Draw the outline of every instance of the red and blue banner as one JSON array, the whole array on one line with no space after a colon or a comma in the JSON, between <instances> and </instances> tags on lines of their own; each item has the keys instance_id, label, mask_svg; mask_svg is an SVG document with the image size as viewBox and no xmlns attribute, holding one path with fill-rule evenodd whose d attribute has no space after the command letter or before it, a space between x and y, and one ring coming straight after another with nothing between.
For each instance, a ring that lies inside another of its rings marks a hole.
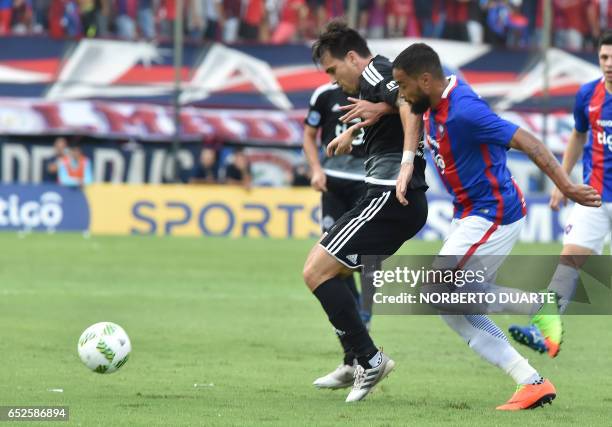
<instances>
[{"instance_id":1,"label":"red and blue banner","mask_svg":"<svg viewBox=\"0 0 612 427\"><path fill-rule=\"evenodd\" d=\"M174 78L172 45L93 39L74 41L59 41L40 36L16 37L3 37L0 52L0 97L34 98L52 101L87 99L171 105L174 94L173 84ZM184 105L211 108L268 109L287 111L305 108L313 90L329 78L311 62L310 48L308 43L276 46L264 45L227 45L213 44L185 46L182 73L183 90L180 101ZM550 72L550 104L543 99L543 65L539 52L495 50L487 46L440 40L428 40L430 44L437 50L447 68L459 73L498 110L537 110L548 109L570 111L579 85L600 76L596 54L578 55L554 49L549 52ZM371 51L393 58L415 40L411 39L370 40Z\"/></svg>"}]
</instances>

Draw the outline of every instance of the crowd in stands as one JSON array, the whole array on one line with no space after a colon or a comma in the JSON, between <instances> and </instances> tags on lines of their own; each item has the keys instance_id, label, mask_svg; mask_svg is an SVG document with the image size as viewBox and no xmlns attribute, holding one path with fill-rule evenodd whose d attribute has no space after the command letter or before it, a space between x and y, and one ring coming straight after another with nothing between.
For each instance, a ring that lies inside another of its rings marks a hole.
<instances>
[{"instance_id":1,"label":"crowd in stands","mask_svg":"<svg viewBox=\"0 0 612 427\"><path fill-rule=\"evenodd\" d=\"M251 167L248 158L242 149L235 149L229 158L225 162L221 162L219 156L219 152L212 148L203 148L200 153L199 160L192 171L188 181L193 184L217 184L222 183L229 184L240 185L248 189L251 187L252 179Z\"/></svg>"},{"instance_id":2,"label":"crowd in stands","mask_svg":"<svg viewBox=\"0 0 612 427\"><path fill-rule=\"evenodd\" d=\"M221 160L220 153L217 149L203 147L200 152L198 161L183 182L188 182L192 184L228 184L239 185L249 189L252 184L252 174L251 167L248 157L242 148L234 149L225 159ZM44 183L53 183L69 187L82 187L93 183L93 175L92 162L83 152L78 138L56 137L53 146L53 155L44 161L43 178ZM310 185L308 180L306 185Z\"/></svg>"},{"instance_id":3,"label":"crowd in stands","mask_svg":"<svg viewBox=\"0 0 612 427\"><path fill-rule=\"evenodd\" d=\"M368 38L416 36L505 45L512 47L536 47L542 42L543 10L544 0L184 0L183 19L186 36L193 41L212 40L228 43L245 42L282 43L304 40L314 37L327 21L335 17L346 16L350 1L357 1L358 29ZM176 0L0 0L0 34L46 33L55 38L97 37L127 39L168 39L172 37L176 13ZM592 48L602 28L612 27L612 0L552 0L552 39L555 46L575 50Z\"/></svg>"}]
</instances>

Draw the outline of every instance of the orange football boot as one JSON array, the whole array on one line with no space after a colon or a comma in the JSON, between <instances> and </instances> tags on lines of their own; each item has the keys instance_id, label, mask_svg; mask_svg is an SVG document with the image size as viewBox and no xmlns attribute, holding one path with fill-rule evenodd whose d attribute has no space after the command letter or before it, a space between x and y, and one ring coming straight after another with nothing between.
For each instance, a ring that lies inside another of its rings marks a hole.
<instances>
[{"instance_id":1,"label":"orange football boot","mask_svg":"<svg viewBox=\"0 0 612 427\"><path fill-rule=\"evenodd\" d=\"M531 409L542 406L546 403L552 403L552 401L556 396L556 390L552 383L547 378L540 384L535 384L519 385L516 391L510 399L504 404L495 408L498 410L505 410L509 411Z\"/></svg>"}]
</instances>

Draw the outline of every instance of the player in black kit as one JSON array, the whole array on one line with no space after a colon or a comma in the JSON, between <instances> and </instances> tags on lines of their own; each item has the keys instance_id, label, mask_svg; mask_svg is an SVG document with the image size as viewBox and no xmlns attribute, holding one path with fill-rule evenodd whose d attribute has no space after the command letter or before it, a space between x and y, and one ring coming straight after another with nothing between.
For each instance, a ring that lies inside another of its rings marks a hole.
<instances>
[{"instance_id":1,"label":"player in black kit","mask_svg":"<svg viewBox=\"0 0 612 427\"><path fill-rule=\"evenodd\" d=\"M423 227L427 216L426 186L424 173L425 162L418 132L419 118L410 112L410 107L398 97L398 86L392 79L392 63L384 57L372 55L365 40L355 31L339 21L331 21L313 46L313 58L346 93L374 103L383 102L397 108L397 112L380 116L370 127L370 119L354 124L327 145L328 156L351 153L353 141L359 130L365 126L364 142L367 192L357 205L341 217L312 249L305 263L303 274L306 284L319 300L334 327L352 349L358 362L353 387L346 400L350 402L363 399L394 367L394 361L376 348L360 317L354 298L341 278L362 266L362 255L390 256ZM396 183L401 165L402 179L409 184L405 194L396 193Z\"/></svg>"},{"instance_id":2,"label":"player in black kit","mask_svg":"<svg viewBox=\"0 0 612 427\"><path fill-rule=\"evenodd\" d=\"M317 145L317 136L320 132L320 140L324 150L327 144L347 130L350 125L342 121L344 114L343 109L349 102L347 96L337 84L329 83L316 88L311 98L308 113L305 119L304 136L304 151L312 172L311 185L314 189L321 192L321 227L323 232L327 232L340 217L354 207L366 193L364 158L364 151L356 149L349 155L341 155L319 159L319 149ZM344 351L343 362L332 372L315 380L312 384L318 388L338 389L350 386L354 383L355 356L344 337L338 335ZM362 298L357 290L354 275L352 273L343 279L357 301L362 319L368 330L371 317L373 288L369 281L361 280ZM353 147L362 145L364 132L362 128L353 142ZM378 103L370 107L379 107L382 111L391 112L392 108L387 103Z\"/></svg>"}]
</instances>

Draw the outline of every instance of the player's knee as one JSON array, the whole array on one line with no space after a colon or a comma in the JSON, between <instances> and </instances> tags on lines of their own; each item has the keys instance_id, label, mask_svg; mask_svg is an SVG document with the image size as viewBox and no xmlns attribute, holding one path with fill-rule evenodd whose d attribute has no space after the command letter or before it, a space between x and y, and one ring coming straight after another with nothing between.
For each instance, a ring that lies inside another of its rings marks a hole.
<instances>
[{"instance_id":1,"label":"player's knee","mask_svg":"<svg viewBox=\"0 0 612 427\"><path fill-rule=\"evenodd\" d=\"M312 292L321 284L327 280L333 277L338 275L338 272L333 271L322 266L316 262L310 257L306 262L303 269L303 278L305 283Z\"/></svg>"},{"instance_id":2,"label":"player's knee","mask_svg":"<svg viewBox=\"0 0 612 427\"><path fill-rule=\"evenodd\" d=\"M563 248L560 259L560 263L577 269L581 268L588 258L590 256L594 254L592 250L588 248L576 245L566 244Z\"/></svg>"},{"instance_id":3,"label":"player's knee","mask_svg":"<svg viewBox=\"0 0 612 427\"><path fill-rule=\"evenodd\" d=\"M316 283L318 274L313 263L309 257L304 265L302 274L305 284L312 290L319 283Z\"/></svg>"}]
</instances>

